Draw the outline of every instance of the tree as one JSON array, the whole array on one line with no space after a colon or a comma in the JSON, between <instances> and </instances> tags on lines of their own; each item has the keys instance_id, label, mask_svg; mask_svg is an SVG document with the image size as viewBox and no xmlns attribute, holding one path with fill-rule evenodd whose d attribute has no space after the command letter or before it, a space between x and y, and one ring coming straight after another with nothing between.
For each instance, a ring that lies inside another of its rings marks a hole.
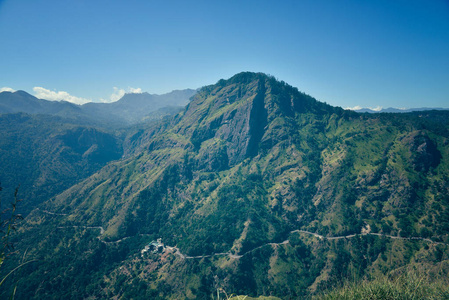
<instances>
[{"instance_id":1,"label":"tree","mask_svg":"<svg viewBox=\"0 0 449 300\"><path fill-rule=\"evenodd\" d=\"M7 251L11 250L13 247L12 243L9 240L11 233L16 230L16 227L19 221L23 219L21 215L16 213L17 204L21 201L17 198L19 188L17 187L14 193L14 199L11 204L11 208L8 208L1 211L0 216L0 232L1 236L0 253L0 269L7 256ZM31 260L29 261L20 263L18 266L13 269L6 275L1 279L0 284L0 288L7 278L17 270L26 264L27 264L36 260ZM13 298L17 287L16 284L12 293L12 298ZM1 198L0 196L0 211L1 209ZM2 190L1 183L0 185L0 193ZM3 216L7 216L5 220L3 220Z\"/></svg>"}]
</instances>

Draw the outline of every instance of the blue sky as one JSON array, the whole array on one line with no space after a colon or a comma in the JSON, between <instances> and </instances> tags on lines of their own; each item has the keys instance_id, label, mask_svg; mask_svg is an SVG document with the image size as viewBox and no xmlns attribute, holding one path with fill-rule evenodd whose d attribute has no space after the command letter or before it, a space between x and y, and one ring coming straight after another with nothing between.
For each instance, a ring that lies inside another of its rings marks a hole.
<instances>
[{"instance_id":1,"label":"blue sky","mask_svg":"<svg viewBox=\"0 0 449 300\"><path fill-rule=\"evenodd\" d=\"M242 71L252 71L268 73L329 104L344 107L449 107L449 0L335 0L257 1L247 0L210 1L96 0L0 0L0 88L21 89L47 99L65 99L73 102L117 100L124 92L166 93L174 89L195 88L214 83Z\"/></svg>"}]
</instances>

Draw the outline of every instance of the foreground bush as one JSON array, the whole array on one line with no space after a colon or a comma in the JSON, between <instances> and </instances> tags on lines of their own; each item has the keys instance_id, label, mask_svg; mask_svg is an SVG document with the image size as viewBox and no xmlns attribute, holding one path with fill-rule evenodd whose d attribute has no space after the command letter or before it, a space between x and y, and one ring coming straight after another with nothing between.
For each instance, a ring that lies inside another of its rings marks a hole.
<instances>
[{"instance_id":1,"label":"foreground bush","mask_svg":"<svg viewBox=\"0 0 449 300\"><path fill-rule=\"evenodd\" d=\"M421 275L415 271L410 271L399 275L384 276L371 281L365 281L345 284L342 288L336 289L313 298L317 300L344 299L414 299L449 299L449 282L447 278L442 278L432 279L425 275Z\"/></svg>"}]
</instances>

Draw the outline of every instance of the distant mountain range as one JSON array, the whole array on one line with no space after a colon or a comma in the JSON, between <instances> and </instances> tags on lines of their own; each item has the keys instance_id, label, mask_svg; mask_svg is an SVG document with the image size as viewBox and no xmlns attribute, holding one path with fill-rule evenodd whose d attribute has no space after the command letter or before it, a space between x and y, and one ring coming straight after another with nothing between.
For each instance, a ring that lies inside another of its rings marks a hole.
<instances>
[{"instance_id":1,"label":"distant mountain range","mask_svg":"<svg viewBox=\"0 0 449 300\"><path fill-rule=\"evenodd\" d=\"M183 90L176 90L166 94L158 95L146 93L134 94L126 94L118 101L111 103L89 103L82 105L78 105L64 101L50 101L43 99L39 99L31 95L24 91L8 92L4 92L0 93L0 113L14 113L21 112L31 114L45 114L67 118L82 124L99 125L104 125L116 127L120 127L132 125L153 119L157 119L165 115L176 113L189 103L189 98L195 94L197 90L189 89Z\"/></svg>"},{"instance_id":2,"label":"distant mountain range","mask_svg":"<svg viewBox=\"0 0 449 300\"><path fill-rule=\"evenodd\" d=\"M81 123L95 125L107 124L109 126L119 127L131 125L143 122L179 112L183 107L189 103L189 99L198 91L193 89L186 89L182 90L177 90L161 95L145 93L131 93L125 94L122 98L115 102L109 103L100 103L92 102L81 105L74 104L66 101L51 101L37 98L24 91L8 92L0 92L0 114L5 113L14 113L21 112L31 114L47 114L77 120ZM427 107L403 109L389 107L378 110L369 108L353 109L348 109L360 113L405 113L421 111L440 110L449 110L448 108L431 108Z\"/></svg>"},{"instance_id":3,"label":"distant mountain range","mask_svg":"<svg viewBox=\"0 0 449 300\"><path fill-rule=\"evenodd\" d=\"M441 110L449 110L449 108L427 108L429 107L415 108L403 109L393 108L389 107L391 108L383 108L379 110L376 110L368 108L354 109L350 109L350 110L361 113L405 113L421 111Z\"/></svg>"},{"instance_id":4,"label":"distant mountain range","mask_svg":"<svg viewBox=\"0 0 449 300\"><path fill-rule=\"evenodd\" d=\"M163 95L154 95L146 93L136 94L125 94L118 102L108 103L92 103L78 105L65 101L50 101L36 98L24 91L8 92L0 92L0 182L6 195L12 195L15 188L20 184L20 197L27 199L27 205L21 207L20 212L25 215L34 207L61 192L80 180L97 171L107 163L129 152L126 143L132 144L132 140L125 138L128 133L140 127L147 128L151 122L179 112L189 103L189 98L197 91L190 89L174 91ZM118 128L127 128L119 131ZM128 128L134 125L134 129Z\"/></svg>"}]
</instances>

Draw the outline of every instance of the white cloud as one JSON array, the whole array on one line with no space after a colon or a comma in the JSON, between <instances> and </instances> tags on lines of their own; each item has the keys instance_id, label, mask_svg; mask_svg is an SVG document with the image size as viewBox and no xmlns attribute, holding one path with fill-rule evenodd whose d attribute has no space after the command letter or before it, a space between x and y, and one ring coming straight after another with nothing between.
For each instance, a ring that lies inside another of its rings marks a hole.
<instances>
[{"instance_id":1,"label":"white cloud","mask_svg":"<svg viewBox=\"0 0 449 300\"><path fill-rule=\"evenodd\" d=\"M347 110L352 110L354 111L364 109L363 107L359 106L355 106L353 107L348 107L344 109ZM378 112L382 110L384 108L380 106L378 106L374 108L370 107L367 108L373 111L378 111Z\"/></svg>"},{"instance_id":2,"label":"white cloud","mask_svg":"<svg viewBox=\"0 0 449 300\"><path fill-rule=\"evenodd\" d=\"M346 107L345 110L359 110L363 108L360 106L355 106L353 107Z\"/></svg>"},{"instance_id":3,"label":"white cloud","mask_svg":"<svg viewBox=\"0 0 449 300\"><path fill-rule=\"evenodd\" d=\"M142 89L140 88L135 88L129 87L128 89L130 93L142 94L140 93L142 93Z\"/></svg>"},{"instance_id":4,"label":"white cloud","mask_svg":"<svg viewBox=\"0 0 449 300\"><path fill-rule=\"evenodd\" d=\"M75 97L64 91L53 91L46 89L42 87L34 87L33 90L35 92L35 96L38 98L53 101L59 101L63 100L69 102L77 104L84 104L90 102L91 102L91 100L83 98Z\"/></svg>"},{"instance_id":5,"label":"white cloud","mask_svg":"<svg viewBox=\"0 0 449 300\"><path fill-rule=\"evenodd\" d=\"M101 99L101 102L108 103L114 102L117 101L122 98L125 94L126 93L124 89L120 89L116 87L114 87L113 90L114 90L109 99Z\"/></svg>"},{"instance_id":6,"label":"white cloud","mask_svg":"<svg viewBox=\"0 0 449 300\"><path fill-rule=\"evenodd\" d=\"M53 91L46 89L42 87L34 87L33 90L36 97L42 99L53 101L59 101L63 100L77 104L84 104L92 101L93 100L73 96L68 93L64 91ZM127 93L133 93L138 94L142 93L142 88L137 88L129 87L125 90L117 87L113 87L113 92L108 99L100 99L100 102L107 103L111 103L119 100ZM13 91L12 89L8 88L2 88L7 89Z\"/></svg>"},{"instance_id":7,"label":"white cloud","mask_svg":"<svg viewBox=\"0 0 449 300\"><path fill-rule=\"evenodd\" d=\"M8 87L4 87L0 88L0 93L3 92L13 92L17 91L13 89Z\"/></svg>"},{"instance_id":8,"label":"white cloud","mask_svg":"<svg viewBox=\"0 0 449 300\"><path fill-rule=\"evenodd\" d=\"M111 94L109 99L100 99L101 102L106 103L110 103L115 102L119 100L127 93L134 93L138 94L142 93L142 89L140 88L136 88L128 87L128 89L127 90L123 89L119 89L118 87L113 87L113 93Z\"/></svg>"}]
</instances>

